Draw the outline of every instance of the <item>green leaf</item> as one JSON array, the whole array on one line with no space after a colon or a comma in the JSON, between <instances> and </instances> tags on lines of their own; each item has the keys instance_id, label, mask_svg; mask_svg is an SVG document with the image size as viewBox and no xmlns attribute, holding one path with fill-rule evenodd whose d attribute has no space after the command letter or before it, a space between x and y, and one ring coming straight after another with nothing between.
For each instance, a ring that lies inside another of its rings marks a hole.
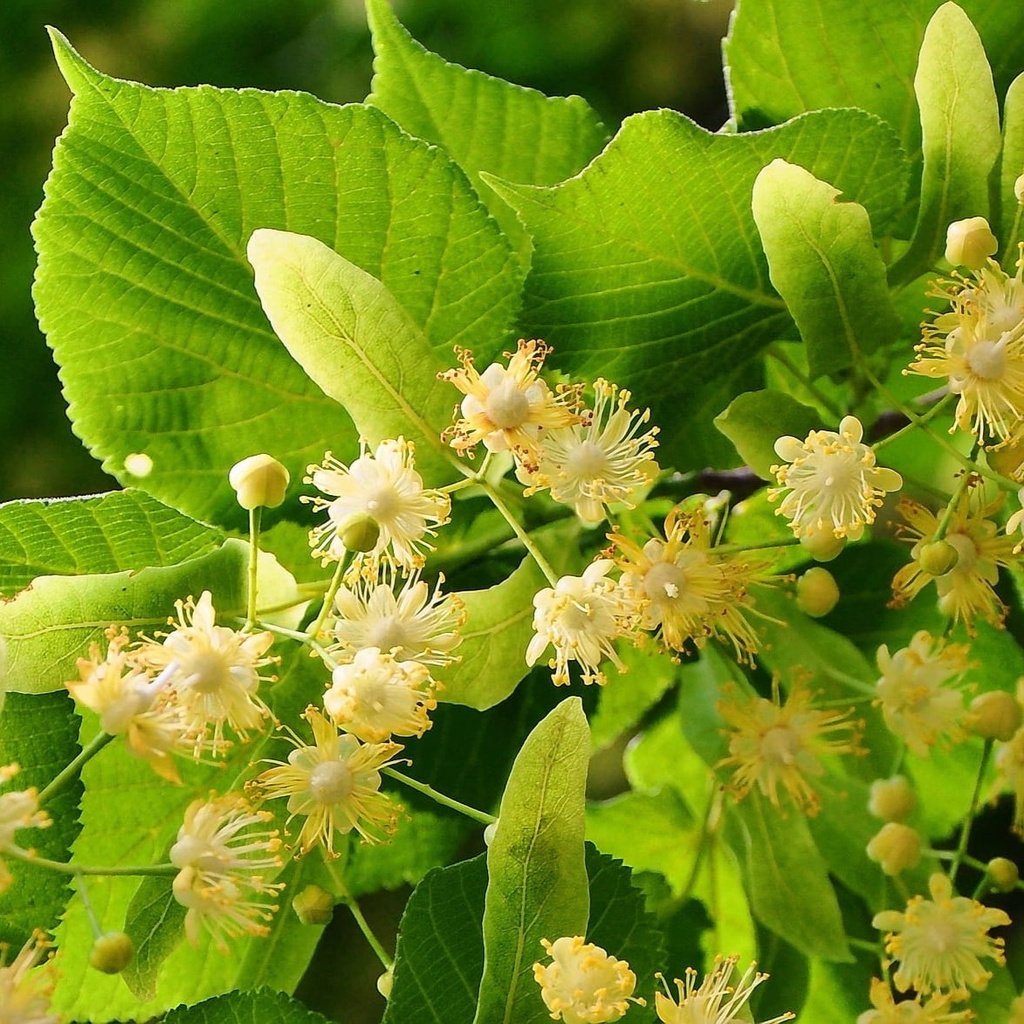
<instances>
[{"instance_id":1,"label":"green leaf","mask_svg":"<svg viewBox=\"0 0 1024 1024\"><path fill-rule=\"evenodd\" d=\"M368 0L367 7L375 54L372 90L367 102L379 108L411 134L443 147L467 174L490 211L511 239L527 239L513 212L479 176L482 170L512 182L550 186L580 171L607 141L607 132L594 111L581 97L554 98L445 61L418 44L399 22L387 0Z\"/></svg>"},{"instance_id":2,"label":"green leaf","mask_svg":"<svg viewBox=\"0 0 1024 1024\"><path fill-rule=\"evenodd\" d=\"M629 117L607 148L582 173L560 185L542 188L489 181L517 210L534 238L534 259L527 283L523 325L532 336L544 337L556 347L552 363L588 380L602 375L632 390L638 406L651 405L653 420L661 426L659 459L666 464L697 468L734 458L729 444L711 429L711 421L737 393L758 388L756 357L768 343L793 329L784 304L772 289L749 204L753 183L763 166L778 156L803 165L867 208L874 224L884 223L901 204L905 183L905 164L892 130L862 111L819 111L771 131L745 136L709 134L678 114L663 109Z\"/></svg>"},{"instance_id":3,"label":"green leaf","mask_svg":"<svg viewBox=\"0 0 1024 1024\"><path fill-rule=\"evenodd\" d=\"M139 490L130 489L92 497L80 498L14 501L0 506L0 594L11 597L38 576L110 573L128 569L172 565L210 552L222 542L222 534L163 505Z\"/></svg>"},{"instance_id":4,"label":"green leaf","mask_svg":"<svg viewBox=\"0 0 1024 1024\"><path fill-rule=\"evenodd\" d=\"M597 712L590 718L593 747L599 749L613 742L618 737L635 728L645 713L654 706L676 681L677 677L675 664L660 651L622 644L619 655L626 667L626 672L610 671L605 685L600 688Z\"/></svg>"},{"instance_id":5,"label":"green leaf","mask_svg":"<svg viewBox=\"0 0 1024 1024\"><path fill-rule=\"evenodd\" d=\"M74 93L68 127L59 141L34 232L40 257L34 296L40 321L57 358L76 431L111 473L204 520L242 527L245 518L225 477L233 462L256 451L269 451L282 460L296 479L329 448L348 458L356 452L356 433L347 414L311 382L270 331L255 294L244 248L254 229L271 228L313 235L383 283L436 349L448 355L453 344L472 345L484 360L507 346L520 300L522 274L517 258L463 175L443 152L408 136L380 112L364 105L334 106L304 94L195 88L155 89L110 78L89 67L60 35L54 37L59 64ZM147 453L153 469L144 479L133 478L124 465L130 453ZM294 495L278 515L299 516Z\"/></svg>"},{"instance_id":6,"label":"green leaf","mask_svg":"<svg viewBox=\"0 0 1024 1024\"><path fill-rule=\"evenodd\" d=\"M893 276L902 279L913 277L928 269L944 251L946 229L951 221L972 216L987 216L989 207L988 178L1001 149L999 113L990 67L980 37L962 8L948 1L938 9L926 28L914 84L921 117L923 165L920 206L911 246L893 268Z\"/></svg>"},{"instance_id":7,"label":"green leaf","mask_svg":"<svg viewBox=\"0 0 1024 1024\"><path fill-rule=\"evenodd\" d=\"M584 857L584 793L589 755L589 732L579 697L564 700L538 724L525 742L513 766L500 807L499 821L487 853L489 878L483 923L485 962L474 1023L487 1024L494 1021L541 1022L547 1015L532 978L531 966L541 949L541 938L586 934L589 906Z\"/></svg>"},{"instance_id":8,"label":"green leaf","mask_svg":"<svg viewBox=\"0 0 1024 1024\"><path fill-rule=\"evenodd\" d=\"M1006 93L1003 111L1003 143L1000 168L1000 218L997 226L993 221L993 229L1002 241L1002 263L1009 265L1015 264L1019 254L1018 243L1024 239L1024 228L1022 224L1024 205L1018 202L1014 187L1018 177L1024 174L1024 73L1015 78Z\"/></svg>"},{"instance_id":9,"label":"green leaf","mask_svg":"<svg viewBox=\"0 0 1024 1024\"><path fill-rule=\"evenodd\" d=\"M772 480L771 466L779 463L779 458L774 450L774 443L780 436L789 435L803 439L811 430L820 428L821 424L818 412L782 392L767 389L738 395L714 421L716 427L733 442L739 455L752 470L763 479Z\"/></svg>"},{"instance_id":10,"label":"green leaf","mask_svg":"<svg viewBox=\"0 0 1024 1024\"><path fill-rule=\"evenodd\" d=\"M166 623L176 601L210 589L218 614L243 613L246 601L248 547L243 542L230 538L217 550L174 566L145 568L139 571L65 577L43 575L11 601L0 605L0 641L6 654L5 676L8 690L35 694L63 688L66 681L78 679L76 661L87 654L90 642L99 641L111 623L148 630Z\"/></svg>"},{"instance_id":11,"label":"green leaf","mask_svg":"<svg viewBox=\"0 0 1024 1024\"><path fill-rule=\"evenodd\" d=\"M79 722L69 695L65 692L41 695L9 694L0 719L0 767L15 763L22 769L3 789L7 792L34 787L39 791L79 754L78 733ZM71 895L67 876L7 858L3 862L14 880L0 896L0 941L17 950L27 941L35 929L54 930ZM17 831L17 843L53 860L68 861L71 846L79 832L78 806L82 791L81 782L74 780L44 806L54 824L44 829L30 829Z\"/></svg>"},{"instance_id":12,"label":"green leaf","mask_svg":"<svg viewBox=\"0 0 1024 1024\"><path fill-rule=\"evenodd\" d=\"M893 341L899 334L900 322L889 295L884 265L872 239L871 225L865 208L854 202L838 202L839 191L797 165L776 158L758 174L753 187L752 211L769 264L771 282L784 298L805 343L811 379L846 368L856 361L859 353L866 354Z\"/></svg>"},{"instance_id":13,"label":"green leaf","mask_svg":"<svg viewBox=\"0 0 1024 1024\"><path fill-rule=\"evenodd\" d=\"M142 879L127 909L124 930L132 939L136 954L122 973L125 983L137 999L142 1002L153 999L156 994L158 972L164 961L183 940L186 908L173 897L170 878L149 877Z\"/></svg>"},{"instance_id":14,"label":"green leaf","mask_svg":"<svg viewBox=\"0 0 1024 1024\"><path fill-rule=\"evenodd\" d=\"M192 1006L180 1006L168 1013L163 1019L163 1024L267 1024L272 1021L276 1024L329 1024L328 1018L306 1008L303 1004L283 993L264 989L246 992L233 992L210 999Z\"/></svg>"},{"instance_id":15,"label":"green leaf","mask_svg":"<svg viewBox=\"0 0 1024 1024\"><path fill-rule=\"evenodd\" d=\"M417 470L430 482L450 482L454 467L462 468L440 439L440 433L450 420L454 390L436 375L446 366L434 356L422 332L382 283L313 237L270 229L257 229L248 243L247 256L255 271L255 287L269 321L287 349L315 383L348 411L361 435L374 445L382 439L403 436L417 445Z\"/></svg>"}]
</instances>

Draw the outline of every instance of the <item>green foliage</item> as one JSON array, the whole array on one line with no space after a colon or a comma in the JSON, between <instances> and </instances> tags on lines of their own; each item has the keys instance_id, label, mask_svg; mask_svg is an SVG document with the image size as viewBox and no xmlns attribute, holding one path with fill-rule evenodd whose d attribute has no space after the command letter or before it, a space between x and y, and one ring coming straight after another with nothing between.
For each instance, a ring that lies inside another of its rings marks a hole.
<instances>
[{"instance_id":1,"label":"green foliage","mask_svg":"<svg viewBox=\"0 0 1024 1024\"><path fill-rule=\"evenodd\" d=\"M820 429L821 425L816 411L783 393L767 389L738 395L714 421L715 425L735 446L742 459L763 479L772 480L771 466L779 464L779 458L774 449L774 441L779 437L788 435L803 438L813 429Z\"/></svg>"},{"instance_id":2,"label":"green foliage","mask_svg":"<svg viewBox=\"0 0 1024 1024\"><path fill-rule=\"evenodd\" d=\"M312 1012L285 994L267 989L258 989L250 992L236 992L206 1000L193 1006L175 1008L164 1017L165 1024L251 1024L262 1024L269 1020L286 1024L324 1024L328 1019L320 1014Z\"/></svg>"}]
</instances>

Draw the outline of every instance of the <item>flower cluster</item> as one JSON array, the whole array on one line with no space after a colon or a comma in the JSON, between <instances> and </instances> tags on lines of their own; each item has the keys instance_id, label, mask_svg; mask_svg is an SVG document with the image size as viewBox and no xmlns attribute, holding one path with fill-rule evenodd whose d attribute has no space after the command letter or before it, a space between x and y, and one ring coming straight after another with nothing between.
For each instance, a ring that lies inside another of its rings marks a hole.
<instances>
[{"instance_id":1,"label":"flower cluster","mask_svg":"<svg viewBox=\"0 0 1024 1024\"><path fill-rule=\"evenodd\" d=\"M26 852L16 841L16 834L20 829L47 827L52 824L50 817L39 808L37 790L33 787L23 790L14 790L0 794L0 894L8 889L12 881L12 876L2 857L5 852L25 854ZM0 786L9 781L19 773L20 769L16 763L0 767Z\"/></svg>"}]
</instances>

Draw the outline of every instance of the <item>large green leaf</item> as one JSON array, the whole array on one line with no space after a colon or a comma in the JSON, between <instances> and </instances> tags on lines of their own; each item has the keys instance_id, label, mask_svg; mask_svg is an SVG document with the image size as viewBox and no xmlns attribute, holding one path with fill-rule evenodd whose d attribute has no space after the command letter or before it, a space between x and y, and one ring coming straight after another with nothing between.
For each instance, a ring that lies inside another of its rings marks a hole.
<instances>
[{"instance_id":1,"label":"large green leaf","mask_svg":"<svg viewBox=\"0 0 1024 1024\"><path fill-rule=\"evenodd\" d=\"M654 111L628 118L607 148L581 174L560 185L544 188L491 182L520 213L535 242L523 319L527 331L554 344L553 363L587 379L602 375L632 389L637 406L649 405L662 430L659 460L680 467L698 467L735 458L730 446L710 428L710 421L736 394L759 387L754 359L768 343L793 329L783 302L773 291L750 208L752 185L760 169L776 157L799 163L867 208L876 227L889 220L903 199L905 164L892 130L866 113L846 110L817 112L770 131L745 136L711 135L674 111Z\"/></svg>"},{"instance_id":2,"label":"large green leaf","mask_svg":"<svg viewBox=\"0 0 1024 1024\"><path fill-rule=\"evenodd\" d=\"M502 798L498 823L487 854L488 884L483 923L485 960L474 1024L541 1022L547 1016L532 979L531 966L541 951L540 939L586 934L589 906L584 850L584 795L590 744L588 728L579 698L567 698L548 714L530 734L516 759Z\"/></svg>"},{"instance_id":3,"label":"large green leaf","mask_svg":"<svg viewBox=\"0 0 1024 1024\"><path fill-rule=\"evenodd\" d=\"M581 97L554 98L448 62L420 46L397 20L388 0L366 0L375 53L372 92L367 101L382 110L411 134L444 147L470 178L490 210L510 237L519 239L524 233L513 213L479 176L480 171L490 172L508 181L549 186L578 172L607 142L607 134L596 114Z\"/></svg>"},{"instance_id":4,"label":"large green leaf","mask_svg":"<svg viewBox=\"0 0 1024 1024\"><path fill-rule=\"evenodd\" d=\"M430 483L449 483L463 468L439 435L451 419L453 387L437 378L446 364L435 358L423 333L382 283L313 237L285 231L258 228L249 241L246 254L255 271L255 286L265 313L285 347L318 386L347 409L362 437L374 446L383 439L402 436L416 445L416 469Z\"/></svg>"},{"instance_id":5,"label":"large green leaf","mask_svg":"<svg viewBox=\"0 0 1024 1024\"><path fill-rule=\"evenodd\" d=\"M738 395L720 415L715 418L715 426L733 442L740 456L757 475L767 480L772 480L771 466L779 464L779 457L774 449L774 443L780 436L787 435L803 438L812 430L820 428L821 422L816 411L784 393L769 389Z\"/></svg>"},{"instance_id":6,"label":"large green leaf","mask_svg":"<svg viewBox=\"0 0 1024 1024\"><path fill-rule=\"evenodd\" d=\"M276 1024L328 1024L328 1019L320 1014L312 1011L285 994L267 989L245 992L234 992L207 1000L192 1006L182 1006L173 1010L163 1018L164 1024L267 1024L272 1021Z\"/></svg>"},{"instance_id":7,"label":"large green leaf","mask_svg":"<svg viewBox=\"0 0 1024 1024\"><path fill-rule=\"evenodd\" d=\"M1018 258L1018 244L1022 239L1022 217L1024 205L1018 202L1015 192L1016 181L1024 172L1024 73L1015 78L1006 92L1003 111L1003 146L1000 165L1000 216L997 227L993 227L1001 241L1002 263L1013 266Z\"/></svg>"},{"instance_id":8,"label":"large green leaf","mask_svg":"<svg viewBox=\"0 0 1024 1024\"><path fill-rule=\"evenodd\" d=\"M759 173L753 186L752 211L768 261L772 283L785 300L805 342L808 367L813 379L851 366L858 358L892 342L899 335L900 321L890 299L884 264L872 240L871 224L864 208L855 202L838 202L839 191L798 166L777 158Z\"/></svg>"},{"instance_id":9,"label":"large green leaf","mask_svg":"<svg viewBox=\"0 0 1024 1024\"><path fill-rule=\"evenodd\" d=\"M0 595L12 596L39 576L109 573L152 566L172 565L208 553L222 542L222 534L171 509L138 490L131 489L85 498L13 501L0 507Z\"/></svg>"},{"instance_id":10,"label":"large green leaf","mask_svg":"<svg viewBox=\"0 0 1024 1024\"><path fill-rule=\"evenodd\" d=\"M244 248L253 230L266 227L312 234L382 281L436 349L471 343L485 359L505 347L520 299L521 272L512 250L460 171L443 152L406 135L380 112L364 105L332 106L304 94L194 88L154 89L110 78L89 67L60 35L54 36L59 64L74 93L68 128L61 137L34 232L40 257L35 296L39 318L59 363L75 429L110 471L200 518L238 525L244 520L225 477L231 464L254 451L270 451L284 461L295 479L328 448L353 455L356 437L347 414L313 385L270 332L254 292ZM143 452L153 460L151 473L136 481L123 469L126 456Z\"/></svg>"},{"instance_id":11,"label":"large green leaf","mask_svg":"<svg viewBox=\"0 0 1024 1024\"><path fill-rule=\"evenodd\" d=\"M86 655L91 641L99 641L112 623L146 631L167 623L176 599L197 598L205 590L211 591L218 614L243 613L246 603L248 548L240 541L231 538L215 551L173 566L145 568L139 571L75 576L45 576L37 578L13 600L0 606L0 651L6 656L3 672L7 690L38 693L62 688L67 680L77 680L76 660Z\"/></svg>"}]
</instances>

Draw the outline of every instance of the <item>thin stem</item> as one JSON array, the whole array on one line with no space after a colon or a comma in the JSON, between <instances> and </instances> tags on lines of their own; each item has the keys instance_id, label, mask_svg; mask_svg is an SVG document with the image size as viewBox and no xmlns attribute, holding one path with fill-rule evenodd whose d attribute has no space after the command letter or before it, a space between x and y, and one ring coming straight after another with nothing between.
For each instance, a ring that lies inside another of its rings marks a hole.
<instances>
[{"instance_id":1,"label":"thin stem","mask_svg":"<svg viewBox=\"0 0 1024 1024\"><path fill-rule=\"evenodd\" d=\"M950 882L954 883L960 866L966 855L971 831L978 808L982 784L987 766L993 747L993 741L989 739L985 741L978 769L968 815L963 825L956 853L951 865L949 873Z\"/></svg>"},{"instance_id":2,"label":"thin stem","mask_svg":"<svg viewBox=\"0 0 1024 1024\"><path fill-rule=\"evenodd\" d=\"M503 516L550 583L552 587L557 585L558 577L549 563L528 533L518 521L496 489L486 481L480 481L481 487L499 512Z\"/></svg>"},{"instance_id":3,"label":"thin stem","mask_svg":"<svg viewBox=\"0 0 1024 1024\"><path fill-rule=\"evenodd\" d=\"M929 422L947 407L953 397L952 393L946 393L927 410L919 416L917 422L913 420L892 433L874 443L870 446L875 452L900 438L906 434Z\"/></svg>"},{"instance_id":4,"label":"thin stem","mask_svg":"<svg viewBox=\"0 0 1024 1024\"><path fill-rule=\"evenodd\" d=\"M785 352L779 344L774 344L769 347L767 354L778 361L814 398L819 404L838 420L842 419L844 412L835 402L821 391L817 386Z\"/></svg>"},{"instance_id":5,"label":"thin stem","mask_svg":"<svg viewBox=\"0 0 1024 1024\"><path fill-rule=\"evenodd\" d=\"M863 680L828 666L824 666L819 670L834 680L846 684L856 691L872 697L877 697L877 691L871 684Z\"/></svg>"},{"instance_id":6,"label":"thin stem","mask_svg":"<svg viewBox=\"0 0 1024 1024\"><path fill-rule=\"evenodd\" d=\"M680 907L689 900L696 885L704 859L714 839L715 832L712 822L717 819L720 808L720 792L716 785L710 791L701 824L701 830L693 864L681 895L676 903Z\"/></svg>"},{"instance_id":7,"label":"thin stem","mask_svg":"<svg viewBox=\"0 0 1024 1024\"><path fill-rule=\"evenodd\" d=\"M346 906L352 915L358 927L384 968L388 971L392 968L394 961L377 938L361 911L356 901L351 895L333 861L326 858L324 860L336 888L338 902Z\"/></svg>"},{"instance_id":8,"label":"thin stem","mask_svg":"<svg viewBox=\"0 0 1024 1024\"><path fill-rule=\"evenodd\" d=\"M308 631L308 636L312 641L317 637L323 624L333 605L334 599L342 583L344 575L351 561L352 552L346 549L345 554L339 561L329 587L324 597L323 603L317 618Z\"/></svg>"},{"instance_id":9,"label":"thin stem","mask_svg":"<svg viewBox=\"0 0 1024 1024\"><path fill-rule=\"evenodd\" d=\"M89 742L69 764L42 789L38 796L38 804L41 806L51 799L78 776L86 763L115 738L114 734L101 732Z\"/></svg>"},{"instance_id":10,"label":"thin stem","mask_svg":"<svg viewBox=\"0 0 1024 1024\"><path fill-rule=\"evenodd\" d=\"M800 540L794 536L768 541L750 544L728 544L718 545L713 548L713 553L717 555L724 554L743 553L749 551L795 546L800 544Z\"/></svg>"},{"instance_id":11,"label":"thin stem","mask_svg":"<svg viewBox=\"0 0 1024 1024\"><path fill-rule=\"evenodd\" d=\"M961 497L970 483L972 474L968 472L962 472L955 491L950 498L939 520L934 535L930 538L934 541L943 540L947 532L951 519L955 513Z\"/></svg>"},{"instance_id":12,"label":"thin stem","mask_svg":"<svg viewBox=\"0 0 1024 1024\"><path fill-rule=\"evenodd\" d=\"M257 596L259 543L263 506L257 506L249 510L249 552L247 618L244 631L251 631L255 625Z\"/></svg>"},{"instance_id":13,"label":"thin stem","mask_svg":"<svg viewBox=\"0 0 1024 1024\"><path fill-rule=\"evenodd\" d=\"M101 938L103 934L103 930L100 925L88 894L88 887L84 877L79 874L76 878L78 890L78 895L83 905L88 920L95 939Z\"/></svg>"},{"instance_id":14,"label":"thin stem","mask_svg":"<svg viewBox=\"0 0 1024 1024\"><path fill-rule=\"evenodd\" d=\"M28 851L12 845L4 848L4 856L66 875L101 876L174 876L180 871L173 863L144 866L111 866L107 867L87 866L56 861L38 856L34 851Z\"/></svg>"},{"instance_id":15,"label":"thin stem","mask_svg":"<svg viewBox=\"0 0 1024 1024\"><path fill-rule=\"evenodd\" d=\"M391 777L441 804L485 825L493 824L498 820L495 816L471 807L441 793L430 786L403 774L392 768L385 767L381 769L383 773Z\"/></svg>"}]
</instances>

